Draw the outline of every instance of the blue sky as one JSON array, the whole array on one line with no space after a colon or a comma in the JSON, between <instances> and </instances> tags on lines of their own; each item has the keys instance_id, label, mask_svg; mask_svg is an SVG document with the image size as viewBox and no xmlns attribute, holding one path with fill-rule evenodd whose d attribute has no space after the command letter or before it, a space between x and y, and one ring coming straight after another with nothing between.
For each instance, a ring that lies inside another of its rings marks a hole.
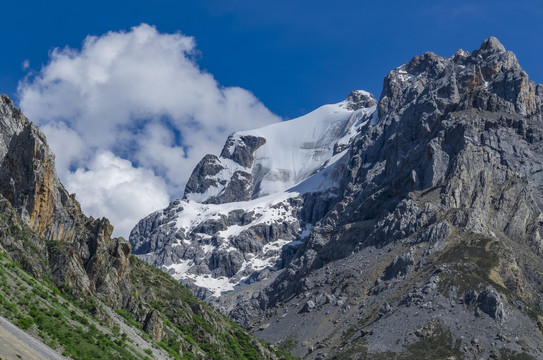
<instances>
[{"instance_id":1,"label":"blue sky","mask_svg":"<svg viewBox=\"0 0 543 360\"><path fill-rule=\"evenodd\" d=\"M353 89L365 89L379 97L384 76L392 69L427 50L448 58L459 48L470 51L477 49L486 37L497 36L507 49L513 51L533 81L543 82L541 37L543 33L543 0L491 1L321 1L208 0L56 1L20 0L2 3L2 55L0 59L0 92L8 94L45 133L57 157L57 170L67 188L77 193L84 210L95 217L105 215L111 218L120 235L126 236L137 220L182 195L183 187L193 167L206 152L219 152L228 133L300 116L324 104L341 101Z\"/></svg>"},{"instance_id":2,"label":"blue sky","mask_svg":"<svg viewBox=\"0 0 543 360\"><path fill-rule=\"evenodd\" d=\"M250 90L273 112L287 118L297 117L324 103L339 100L352 89L363 87L379 96L383 78L390 69L400 65L419 53L433 51L442 56L451 56L459 47L469 51L478 47L484 38L494 34L509 49L515 52L522 66L535 81L543 82L543 71L540 66L543 53L540 39L543 34L543 1L537 1L393 1L313 1L215 0L193 1L165 0L101 1L56 1L20 0L2 3L3 20L0 24L4 52L0 59L0 91L15 96L17 82L26 74L21 67L23 60L29 60L31 69L37 69L48 60L48 52L55 47L79 47L86 35L99 35L111 30L128 29L143 22L154 25L162 32L180 31L195 38L200 52L199 64L225 86L238 86Z\"/></svg>"}]
</instances>

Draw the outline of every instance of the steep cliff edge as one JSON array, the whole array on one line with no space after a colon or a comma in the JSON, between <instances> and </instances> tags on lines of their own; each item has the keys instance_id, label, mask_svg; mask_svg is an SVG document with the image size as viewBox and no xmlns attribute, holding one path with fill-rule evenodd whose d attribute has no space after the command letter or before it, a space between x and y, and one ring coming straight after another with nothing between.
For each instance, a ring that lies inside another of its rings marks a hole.
<instances>
[{"instance_id":1,"label":"steep cliff edge","mask_svg":"<svg viewBox=\"0 0 543 360\"><path fill-rule=\"evenodd\" d=\"M54 155L49 148L43 134L15 107L10 99L2 94L0 101L2 143L0 149L0 194L9 201L17 213L36 235L48 241L54 241L58 243L52 251L43 254L45 258L50 258L50 267L57 286L73 289L73 295L87 295L98 293L108 305L119 308L126 304L130 296L129 263L130 244L122 238L111 239L112 227L107 219L95 219L86 217L82 212L79 203L64 188L57 177L54 162Z\"/></svg>"},{"instance_id":2,"label":"steep cliff edge","mask_svg":"<svg viewBox=\"0 0 543 360\"><path fill-rule=\"evenodd\" d=\"M47 145L44 135L15 107L10 99L3 94L0 98L0 273L2 280L0 313L21 327L40 337L53 347L75 359L106 358L145 358L149 355L155 358L265 358L276 359L289 356L256 339L246 331L196 298L187 290L170 277L130 255L131 245L122 238L111 238L113 228L107 219L94 219L83 214L75 198L66 191L55 174L54 156Z\"/></svg>"}]
</instances>

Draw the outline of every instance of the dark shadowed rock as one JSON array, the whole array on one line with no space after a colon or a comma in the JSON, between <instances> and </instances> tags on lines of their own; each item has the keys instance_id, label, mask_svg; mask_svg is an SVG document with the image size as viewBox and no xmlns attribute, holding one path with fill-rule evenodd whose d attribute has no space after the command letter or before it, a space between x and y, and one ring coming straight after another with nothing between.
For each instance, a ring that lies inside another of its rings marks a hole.
<instances>
[{"instance_id":1,"label":"dark shadowed rock","mask_svg":"<svg viewBox=\"0 0 543 360\"><path fill-rule=\"evenodd\" d=\"M161 342L163 335L163 325L161 317L158 311L153 309L149 314L144 322L143 329L146 333L151 335L153 339L157 342Z\"/></svg>"},{"instance_id":2,"label":"dark shadowed rock","mask_svg":"<svg viewBox=\"0 0 543 360\"><path fill-rule=\"evenodd\" d=\"M492 286L487 286L477 297L476 303L477 309L490 316L496 320L500 322L504 321L506 317L506 313L505 306L506 301L503 295L498 293Z\"/></svg>"},{"instance_id":3,"label":"dark shadowed rock","mask_svg":"<svg viewBox=\"0 0 543 360\"><path fill-rule=\"evenodd\" d=\"M253 154L258 148L266 143L266 139L261 137L252 136L248 135L239 137L239 139L234 139L232 134L227 140L220 156L223 158L230 159L242 166L249 169L252 165L254 159Z\"/></svg>"}]
</instances>

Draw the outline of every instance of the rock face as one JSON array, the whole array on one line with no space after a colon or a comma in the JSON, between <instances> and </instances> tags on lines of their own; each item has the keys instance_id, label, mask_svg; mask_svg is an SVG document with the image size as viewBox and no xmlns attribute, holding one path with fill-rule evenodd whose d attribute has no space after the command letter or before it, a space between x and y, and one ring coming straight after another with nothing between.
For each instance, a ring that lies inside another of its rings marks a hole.
<instances>
[{"instance_id":1,"label":"rock face","mask_svg":"<svg viewBox=\"0 0 543 360\"><path fill-rule=\"evenodd\" d=\"M290 321L305 324L299 341L354 357L388 351L409 353L424 342L408 335L435 317L443 322L433 338L450 337L447 347L451 356L484 357L509 352L526 352L537 358L541 356L541 334L536 328L537 317L530 319L516 304L526 301L539 312L543 309L539 300L542 262L540 229L542 184L542 126L541 119L543 88L530 81L511 52L507 52L495 38L490 38L471 54L461 51L448 59L427 52L394 70L386 77L378 108L379 122L363 130L350 149L350 162L343 178L340 200L317 225L290 265L256 298L238 306L234 313L244 324L257 326L274 318L273 314L323 292L348 298L349 307L315 309L307 319L287 316L258 333L274 342L280 339L273 333ZM366 345L361 351L354 339L347 341L338 337L325 340L339 328L351 331L362 328L369 333L362 338ZM517 336L530 344L526 350L506 341L493 342L498 332L513 338ZM312 322L328 313L336 318L327 331L318 330ZM473 322L478 329L490 326L484 334L457 329L456 324ZM391 306L390 311L370 315L385 302ZM471 290L478 295L462 306L458 305ZM476 336L478 347L465 341ZM463 345L455 350L455 343L459 338ZM300 347L299 354L309 351ZM313 351L308 357L318 357Z\"/></svg>"},{"instance_id":2,"label":"rock face","mask_svg":"<svg viewBox=\"0 0 543 360\"><path fill-rule=\"evenodd\" d=\"M99 293L109 305L118 308L127 303L129 295L128 290L130 286L128 260L131 245L122 238L110 239L113 228L107 219L96 220L85 216L81 211L79 203L66 191L56 175L54 156L47 144L44 136L33 123L28 121L7 96L3 95L0 98L0 132L1 136L0 153L0 194L15 208L17 212L36 234L43 238L57 243L50 251L52 273L58 286L71 289L79 294Z\"/></svg>"},{"instance_id":3,"label":"rock face","mask_svg":"<svg viewBox=\"0 0 543 360\"><path fill-rule=\"evenodd\" d=\"M213 188L220 189L205 199L203 203L219 204L237 201L245 201L252 198L254 189L254 184L252 180L252 173L247 170L252 167L254 159L254 152L261 146L267 142L265 138L247 135L236 138L232 134L228 139L222 151L220 158L213 155L207 155L197 166L193 172L187 183L184 198L185 200L189 198L194 194L204 194ZM221 172L230 170L227 164L223 165L221 160L225 161L229 160L238 167L233 173L229 173L230 178L220 178Z\"/></svg>"},{"instance_id":4,"label":"rock face","mask_svg":"<svg viewBox=\"0 0 543 360\"><path fill-rule=\"evenodd\" d=\"M334 143L335 154L343 154L334 167L334 190L292 198L298 206L287 223L294 224L279 236L286 241L279 264L268 278L251 276L251 283L221 294L218 302L237 320L271 342L280 343L294 336L296 355L318 359L334 355L340 358L395 358L401 353L408 358L480 358L543 357L541 322L543 311L543 259L541 235L543 200L543 86L530 81L513 54L492 36L471 54L462 50L447 59L428 52L391 71L386 77L376 112L349 132L348 140ZM228 227L228 218L246 225L252 211L244 211L243 218L223 216L211 222L203 219L197 234L209 234L196 241L196 231L182 231L168 214L188 206L180 201L162 213L151 215L134 230L131 240L146 260L166 269L172 262L163 249L174 243L166 234L176 234L180 243L201 244L190 248L182 246L185 259L189 250L197 259L204 255L207 244L213 244ZM259 184L255 163L262 145L254 153L247 188L252 195L271 193L269 183ZM241 243L244 249L258 249L262 232L248 233ZM207 196L192 199L193 185L184 198L219 203L217 195L203 188ZM244 264L233 252L231 259L223 260L235 267ZM179 268L179 279L185 271L199 272L201 267ZM350 112L360 105L343 104ZM353 93L349 100L364 98ZM213 158L216 165L222 158Z\"/></svg>"}]
</instances>

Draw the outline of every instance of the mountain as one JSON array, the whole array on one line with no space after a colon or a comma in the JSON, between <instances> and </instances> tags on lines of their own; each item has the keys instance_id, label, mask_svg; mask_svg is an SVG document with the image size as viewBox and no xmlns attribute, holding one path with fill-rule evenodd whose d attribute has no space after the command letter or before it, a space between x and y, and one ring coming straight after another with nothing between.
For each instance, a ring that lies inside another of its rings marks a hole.
<instances>
[{"instance_id":1,"label":"mountain","mask_svg":"<svg viewBox=\"0 0 543 360\"><path fill-rule=\"evenodd\" d=\"M195 297L185 288L172 278L131 255L131 246L124 238L111 238L113 227L106 218L94 219L83 214L74 194L69 194L57 178L53 154L48 146L44 135L13 104L7 96L0 95L0 278L0 314L62 354L77 359L200 359L237 358L244 359L267 358L271 359L290 358L287 353L257 339L245 330ZM0 355L7 356L3 348Z\"/></svg>"},{"instance_id":2,"label":"mountain","mask_svg":"<svg viewBox=\"0 0 543 360\"><path fill-rule=\"evenodd\" d=\"M228 138L220 156L208 155L197 165L187 183L183 199L173 202L167 209L155 212L139 222L130 235L133 252L146 261L168 272L205 298L219 296L223 292L230 291L254 280L274 276L270 272L284 267L290 254L294 254L314 225L328 210L337 197L340 176L346 166L348 147L360 128L367 126L374 120L377 102L370 93L354 90L346 100L337 104L324 106L303 117L286 122L273 124L257 130L234 133Z\"/></svg>"},{"instance_id":3,"label":"mountain","mask_svg":"<svg viewBox=\"0 0 543 360\"><path fill-rule=\"evenodd\" d=\"M131 233L130 241L137 256L166 271L265 340L292 345L294 354L310 359L458 359L465 358L532 359L543 358L543 250L541 226L543 222L543 86L529 80L516 58L493 36L471 53L460 50L447 59L428 52L391 71L385 78L379 102L363 91L353 92L345 102L320 108L304 117L257 130L231 135L219 157L207 155L193 172L182 199L142 220Z\"/></svg>"}]
</instances>

